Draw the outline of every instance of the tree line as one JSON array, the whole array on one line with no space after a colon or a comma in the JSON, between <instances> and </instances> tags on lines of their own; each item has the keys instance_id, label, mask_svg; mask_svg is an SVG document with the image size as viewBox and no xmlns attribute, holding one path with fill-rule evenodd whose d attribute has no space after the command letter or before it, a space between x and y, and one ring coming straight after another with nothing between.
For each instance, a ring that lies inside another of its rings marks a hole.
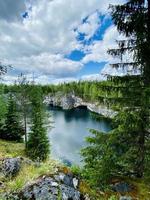
<instances>
[{"instance_id":1,"label":"tree line","mask_svg":"<svg viewBox=\"0 0 150 200\"><path fill-rule=\"evenodd\" d=\"M24 115L23 119L25 125L28 111L25 109L31 109L31 132L26 138L26 144L27 152L31 152L33 159L37 157L41 151L46 155L49 146L44 126L43 115L44 117L43 106L41 95L46 95L50 93L54 95L58 92L66 94L72 93L82 98L86 101L99 102L99 103L118 110L118 115L113 119L114 129L107 134L100 131L91 130L91 137L87 137L87 145L81 152L84 161L84 165L82 175L92 186L104 188L105 185L110 183L112 179L117 177L121 178L125 176L139 178L146 178L150 176L149 170L150 164L150 135L149 131L150 107L150 36L150 0L129 0L122 5L110 6L112 19L119 32L125 36L125 40L116 41L116 48L107 50L109 54L118 59L119 62L111 64L112 68L124 68L129 69L132 73L135 69L141 73L134 75L130 73L124 76L113 76L107 75L107 81L99 82L97 81L93 82L83 81L61 84L56 86L52 85L42 86L26 86L26 84L11 86L1 86L4 90L3 94L9 94L11 90L13 94L20 89L21 99L19 105L12 93L8 99L8 104L5 108L5 95L0 95L0 104L4 111L0 113L1 121L2 133L10 135L14 123L16 128L21 134L23 129L15 114L18 107ZM131 54L133 59L131 60L125 56ZM24 124L24 135L26 135L26 129ZM40 159L44 160L48 156L44 156ZM8 131L6 127L11 127ZM22 99L28 99L27 102Z\"/></svg>"},{"instance_id":2,"label":"tree line","mask_svg":"<svg viewBox=\"0 0 150 200\"><path fill-rule=\"evenodd\" d=\"M46 112L46 109L43 103L43 93L41 87L35 86L27 82L25 76L21 75L18 83L12 86L8 86L1 84L0 87L0 108L1 106L0 113L0 138L2 139L19 142L23 142L24 140L25 146L25 152L31 159L40 161L44 161L49 157L50 153L50 149L49 140L47 134L47 127L45 123L48 119L48 116ZM29 131L26 130L29 129Z\"/></svg>"}]
</instances>

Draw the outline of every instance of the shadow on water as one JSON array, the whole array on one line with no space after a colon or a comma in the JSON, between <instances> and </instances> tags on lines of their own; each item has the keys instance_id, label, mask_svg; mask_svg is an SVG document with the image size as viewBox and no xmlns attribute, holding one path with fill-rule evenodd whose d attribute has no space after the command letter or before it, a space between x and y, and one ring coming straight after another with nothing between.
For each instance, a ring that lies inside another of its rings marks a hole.
<instances>
[{"instance_id":1,"label":"shadow on water","mask_svg":"<svg viewBox=\"0 0 150 200\"><path fill-rule=\"evenodd\" d=\"M102 131L107 132L111 130L110 122L107 122L109 121L103 119L99 121L95 120L91 115L91 112L84 106L69 110L63 110L59 107L55 107L49 106L49 110L52 115L52 116L54 123L54 127L49 133L50 143L51 141L52 147L52 156L59 159L68 165L71 165L71 163L80 165L81 163L81 158L79 153L81 149L82 148L86 145L85 141L85 137L89 136L90 134L88 130L89 129L94 129Z\"/></svg>"}]
</instances>

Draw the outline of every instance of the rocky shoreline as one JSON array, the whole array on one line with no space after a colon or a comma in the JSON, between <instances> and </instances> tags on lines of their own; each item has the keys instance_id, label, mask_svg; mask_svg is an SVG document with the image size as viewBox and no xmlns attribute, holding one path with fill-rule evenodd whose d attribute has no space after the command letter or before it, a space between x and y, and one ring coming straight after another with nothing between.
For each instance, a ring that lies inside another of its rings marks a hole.
<instances>
[{"instance_id":1,"label":"rocky shoreline","mask_svg":"<svg viewBox=\"0 0 150 200\"><path fill-rule=\"evenodd\" d=\"M65 110L66 110L83 106L87 107L87 109L91 111L101 115L107 118L113 118L117 113L117 112L113 110L101 105L97 102L93 103L84 101L79 97L78 97L73 94L69 94L65 95L65 96L59 93L55 94L57 95L52 95L50 94L46 96L44 101L46 104L47 105L58 106Z\"/></svg>"}]
</instances>

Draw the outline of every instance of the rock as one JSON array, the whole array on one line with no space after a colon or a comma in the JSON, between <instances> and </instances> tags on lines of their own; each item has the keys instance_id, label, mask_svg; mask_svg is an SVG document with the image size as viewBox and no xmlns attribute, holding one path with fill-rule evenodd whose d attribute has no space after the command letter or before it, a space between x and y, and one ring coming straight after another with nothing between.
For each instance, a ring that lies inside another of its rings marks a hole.
<instances>
[{"instance_id":1,"label":"rock","mask_svg":"<svg viewBox=\"0 0 150 200\"><path fill-rule=\"evenodd\" d=\"M125 196L121 196L119 200L132 200L132 198L128 196L129 197Z\"/></svg>"},{"instance_id":2,"label":"rock","mask_svg":"<svg viewBox=\"0 0 150 200\"><path fill-rule=\"evenodd\" d=\"M62 199L63 200L70 200L68 199L75 200L80 200L80 192L69 186L65 185L61 185L60 187L60 191Z\"/></svg>"},{"instance_id":3,"label":"rock","mask_svg":"<svg viewBox=\"0 0 150 200\"><path fill-rule=\"evenodd\" d=\"M54 175L55 180L59 182L62 182L64 178L65 174L64 173L60 173L56 175Z\"/></svg>"},{"instance_id":4,"label":"rock","mask_svg":"<svg viewBox=\"0 0 150 200\"><path fill-rule=\"evenodd\" d=\"M21 165L21 159L19 158L7 158L3 160L1 167L1 173L6 177L13 177L19 172Z\"/></svg>"},{"instance_id":5,"label":"rock","mask_svg":"<svg viewBox=\"0 0 150 200\"><path fill-rule=\"evenodd\" d=\"M0 189L4 187L4 184L1 180L0 183Z\"/></svg>"},{"instance_id":6,"label":"rock","mask_svg":"<svg viewBox=\"0 0 150 200\"><path fill-rule=\"evenodd\" d=\"M79 181L77 178L73 178L73 184L74 188L78 189L77 188L79 183Z\"/></svg>"},{"instance_id":7,"label":"rock","mask_svg":"<svg viewBox=\"0 0 150 200\"><path fill-rule=\"evenodd\" d=\"M63 179L63 182L64 184L70 186L71 187L75 186L73 184L73 174L71 173L69 173L65 175Z\"/></svg>"},{"instance_id":8,"label":"rock","mask_svg":"<svg viewBox=\"0 0 150 200\"><path fill-rule=\"evenodd\" d=\"M115 183L112 187L112 189L116 192L122 193L131 192L132 190L132 186L127 183L123 182L118 182L120 183Z\"/></svg>"},{"instance_id":9,"label":"rock","mask_svg":"<svg viewBox=\"0 0 150 200\"><path fill-rule=\"evenodd\" d=\"M60 105L64 110L66 109L70 109L74 107L75 100L71 95L67 95L64 97L62 97Z\"/></svg>"},{"instance_id":10,"label":"rock","mask_svg":"<svg viewBox=\"0 0 150 200\"><path fill-rule=\"evenodd\" d=\"M57 200L57 197L59 192L58 185L56 181L50 177L45 177L38 180L34 183L30 185L25 186L25 188L20 192L18 196L19 196L20 200L25 199L29 199L29 200L33 199L38 200Z\"/></svg>"},{"instance_id":11,"label":"rock","mask_svg":"<svg viewBox=\"0 0 150 200\"><path fill-rule=\"evenodd\" d=\"M99 103L95 102L96 103L87 102L83 101L80 97L75 96L74 94L70 93L64 96L62 93L59 92L54 95L56 96L52 96L50 95L45 97L44 103L48 105L58 106L62 108L63 109L70 109L75 108L80 106L84 106L88 108L87 109L93 112L103 115L104 117L113 118L117 113L118 112L111 110L113 109L109 109L105 106L99 105Z\"/></svg>"},{"instance_id":12,"label":"rock","mask_svg":"<svg viewBox=\"0 0 150 200\"><path fill-rule=\"evenodd\" d=\"M80 200L81 195L79 191L73 187L73 175L70 173L66 174L60 173L52 177L44 176L41 178L40 178L33 183L29 185L27 185L22 189L18 195L18 199L21 200L27 199L30 200L34 199L35 200L58 200L58 198L62 199L63 200L70 200L68 199L75 200Z\"/></svg>"},{"instance_id":13,"label":"rock","mask_svg":"<svg viewBox=\"0 0 150 200\"><path fill-rule=\"evenodd\" d=\"M90 198L88 194L86 194L85 196L84 194L84 199L86 200L90 200Z\"/></svg>"}]
</instances>

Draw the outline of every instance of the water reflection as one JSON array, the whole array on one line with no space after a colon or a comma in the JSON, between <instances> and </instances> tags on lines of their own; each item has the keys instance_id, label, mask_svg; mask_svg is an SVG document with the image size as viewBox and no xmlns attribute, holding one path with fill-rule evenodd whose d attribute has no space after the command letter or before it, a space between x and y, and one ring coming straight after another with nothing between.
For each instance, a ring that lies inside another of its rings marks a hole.
<instances>
[{"instance_id":1,"label":"water reflection","mask_svg":"<svg viewBox=\"0 0 150 200\"><path fill-rule=\"evenodd\" d=\"M90 128L91 130L91 128L107 132L111 129L109 122L104 120L101 120L101 122L98 122L91 117L90 113L87 109L83 108L78 108L70 110L65 111L59 108L53 107L49 109L52 115L53 121L54 119L54 125L53 123L54 128L49 132L49 136L52 148L52 156L59 159L63 160L67 163L80 164L81 162L81 158L79 153L82 147L86 145L85 142L85 137L86 137L90 134L88 130Z\"/></svg>"}]
</instances>

